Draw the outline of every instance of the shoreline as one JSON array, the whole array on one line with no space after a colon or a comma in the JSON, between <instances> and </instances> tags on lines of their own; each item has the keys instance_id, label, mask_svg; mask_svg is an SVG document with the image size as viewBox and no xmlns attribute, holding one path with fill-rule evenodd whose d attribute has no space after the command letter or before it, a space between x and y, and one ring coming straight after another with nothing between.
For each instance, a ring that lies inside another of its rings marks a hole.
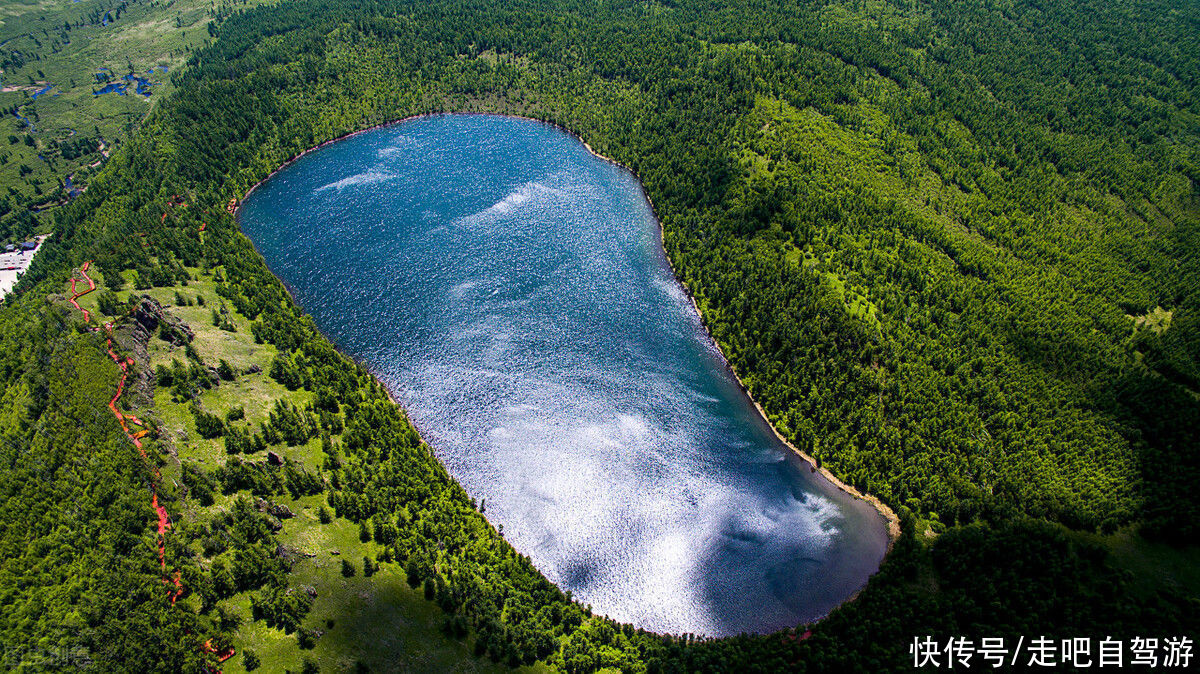
<instances>
[{"instance_id":1,"label":"shoreline","mask_svg":"<svg viewBox=\"0 0 1200 674\"><path fill-rule=\"evenodd\" d=\"M899 518L892 509L875 496L862 491L838 478L824 466L820 466L815 458L797 447L781 434L762 406L754 397L730 361L725 355L718 341L712 333L692 291L682 279L665 248L665 231L654 204L642 181L635 171L615 160L594 150L579 134L558 124L514 115L501 114L503 116L539 122L560 130L579 141L592 155L624 170L636 179L643 196L650 208L659 236L659 253L669 268L675 281L687 296L706 334L715 346L723 362L735 379L744 395L748 398L777 440L807 463L814 473L819 474L840 490L870 505L883 517L887 524L888 542L885 556L890 553L900 534ZM847 602L857 597L857 591ZM464 113L469 114L493 114L489 113Z\"/></svg>"},{"instance_id":2,"label":"shoreline","mask_svg":"<svg viewBox=\"0 0 1200 674\"><path fill-rule=\"evenodd\" d=\"M872 507L884 520L887 539L886 547L880 565L892 551L900 535L899 519L893 510L874 495L863 492L838 478L824 466L820 466L815 458L794 445L780 433L761 405L754 397L715 339L691 290L681 278L665 248L665 231L654 204L642 181L635 171L614 159L598 152L579 134L557 123L508 113L468 112L440 112L414 115L360 129L326 141L305 150L290 158L248 189L229 211L236 221L240 219L242 205L258 187L295 162L312 153L336 142L369 132L427 117L458 115L498 116L544 124L566 134L579 143L593 156L626 172L635 179L643 197L649 206L658 234L658 252L675 281L688 298L705 334L715 347L723 363L776 439L809 466L811 472L819 475L839 490ZM421 432L395 394L369 366L347 355L351 359L363 366L380 385L391 401L399 407L417 432ZM854 601L866 586L866 583L837 606ZM293 301L299 306L291 289L284 282L284 287ZM814 624L824 619L827 614L809 622Z\"/></svg>"},{"instance_id":3,"label":"shoreline","mask_svg":"<svg viewBox=\"0 0 1200 674\"><path fill-rule=\"evenodd\" d=\"M888 543L885 556L891 552L894 544L900 537L900 528L899 519L893 510L874 495L864 492L840 479L825 467L820 465L815 457L798 448L779 431L762 406L754 397L732 364L724 354L708 326L691 290L680 279L669 256L666 256L664 247L664 256L677 281L686 294L705 332L715 345L724 363L737 382L744 395L748 398L777 440L808 464L812 472L819 474L841 491L872 506L883 518L887 523ZM661 236L661 223L659 228Z\"/></svg>"}]
</instances>

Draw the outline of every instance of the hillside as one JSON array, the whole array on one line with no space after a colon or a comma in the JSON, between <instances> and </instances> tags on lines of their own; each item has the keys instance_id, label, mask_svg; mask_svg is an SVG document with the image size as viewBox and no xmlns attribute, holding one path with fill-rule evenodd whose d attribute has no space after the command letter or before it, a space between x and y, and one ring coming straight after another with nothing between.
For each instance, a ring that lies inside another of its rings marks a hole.
<instances>
[{"instance_id":1,"label":"hillside","mask_svg":"<svg viewBox=\"0 0 1200 674\"><path fill-rule=\"evenodd\" d=\"M1 310L0 644L27 672L84 662L101 671L200 671L234 648L223 669L317 668L321 671L527 667L572 671L906 671L913 637L1196 635L1200 456L1200 125L1198 8L1182 1L1116 7L1098 1L917 6L911 3L640 3L357 0L336 5L299 0L224 15L163 97L73 202L53 210L53 236ZM663 224L666 249L721 348L782 433L846 482L877 496L900 514L903 535L864 592L821 622L772 635L709 640L690 635L655 635L596 616L552 585L489 524L376 381L323 338L242 235L228 206L302 150L359 129L415 114L447 111L511 112L561 124L639 174Z\"/></svg>"}]
</instances>

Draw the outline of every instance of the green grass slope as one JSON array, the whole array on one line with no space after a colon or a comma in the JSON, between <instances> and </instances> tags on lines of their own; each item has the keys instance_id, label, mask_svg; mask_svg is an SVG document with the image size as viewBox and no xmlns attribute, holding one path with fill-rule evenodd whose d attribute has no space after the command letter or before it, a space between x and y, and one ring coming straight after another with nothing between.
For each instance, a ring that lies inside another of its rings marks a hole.
<instances>
[{"instance_id":1,"label":"green grass slope","mask_svg":"<svg viewBox=\"0 0 1200 674\"><path fill-rule=\"evenodd\" d=\"M266 669L312 669L528 666L568 671L906 671L912 637L1194 635L1199 403L1195 383L1198 240L1195 7L1167 2L1125 9L1081 1L1006 8L839 4L584 3L380 2L290 2L231 15L78 200L54 213L55 235L0 313L0 424L6 511L0 536L0 641L31 672L63 652L104 670L175 671L215 666L212 650L254 651ZM490 526L370 374L336 352L288 297L225 209L256 182L305 148L378 122L445 110L515 112L563 124L639 173L663 223L666 247L722 348L779 429L845 480L880 497L900 514L903 536L864 592L818 625L712 641L695 635L654 635L598 617L553 586ZM145 462L108 407L120 375L105 342L110 317L117 358L133 358L127 390L114 405L142 421ZM91 322L66 302L64 282L86 263L101 288L79 299ZM172 524L159 536L153 493ZM1129 320L1169 312L1170 325ZM187 592L172 603L174 571Z\"/></svg>"}]
</instances>

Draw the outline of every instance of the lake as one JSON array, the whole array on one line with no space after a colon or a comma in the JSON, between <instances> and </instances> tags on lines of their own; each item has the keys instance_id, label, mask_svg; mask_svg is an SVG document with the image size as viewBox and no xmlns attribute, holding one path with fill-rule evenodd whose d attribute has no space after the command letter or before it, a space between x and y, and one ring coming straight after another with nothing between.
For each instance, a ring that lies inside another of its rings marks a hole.
<instances>
[{"instance_id":1,"label":"lake","mask_svg":"<svg viewBox=\"0 0 1200 674\"><path fill-rule=\"evenodd\" d=\"M455 478L486 507L486 517L551 580L602 614L655 631L716 636L774 630L823 616L854 593L878 567L887 547L886 521L870 506L838 490L780 443L741 390L665 261L657 222L634 175L589 153L577 139L547 124L501 116L445 115L418 118L349 137L303 156L260 185L241 205L241 228L325 334L384 381Z\"/></svg>"}]
</instances>

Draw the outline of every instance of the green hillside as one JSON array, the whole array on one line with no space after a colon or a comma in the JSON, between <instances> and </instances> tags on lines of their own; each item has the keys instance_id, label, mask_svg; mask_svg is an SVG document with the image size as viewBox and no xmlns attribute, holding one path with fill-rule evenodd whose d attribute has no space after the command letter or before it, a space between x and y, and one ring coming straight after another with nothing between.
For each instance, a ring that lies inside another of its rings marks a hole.
<instances>
[{"instance_id":1,"label":"green hillside","mask_svg":"<svg viewBox=\"0 0 1200 674\"><path fill-rule=\"evenodd\" d=\"M173 72L184 65L194 49L213 39L208 26L241 8L262 4L257 0L218 2L207 0L9 0L0 4L0 167L0 241L19 240L50 229L53 210L71 198L72 191L86 189L90 179L156 103L174 90ZM128 79L140 76L145 84Z\"/></svg>"},{"instance_id":2,"label":"green hillside","mask_svg":"<svg viewBox=\"0 0 1200 674\"><path fill-rule=\"evenodd\" d=\"M217 7L187 26L205 25L206 47L166 30L150 50L188 58L164 86L76 198L41 215L54 235L0 312L0 643L11 670L202 671L233 647L225 671L438 671L525 668L577 671L909 671L915 636L1161 637L1197 634L1200 447L1200 11L1194 3L1016 2L692 2L297 0L252 9ZM558 122L639 174L663 224L666 249L722 349L779 430L843 480L878 497L900 514L903 534L864 592L819 623L764 636L656 635L597 616L552 585L485 520L376 380L322 337L238 229L227 207L286 160L326 140L410 114L486 110ZM80 125L58 104L27 103L47 130ZM183 10L129 3L127 13Z\"/></svg>"}]
</instances>

